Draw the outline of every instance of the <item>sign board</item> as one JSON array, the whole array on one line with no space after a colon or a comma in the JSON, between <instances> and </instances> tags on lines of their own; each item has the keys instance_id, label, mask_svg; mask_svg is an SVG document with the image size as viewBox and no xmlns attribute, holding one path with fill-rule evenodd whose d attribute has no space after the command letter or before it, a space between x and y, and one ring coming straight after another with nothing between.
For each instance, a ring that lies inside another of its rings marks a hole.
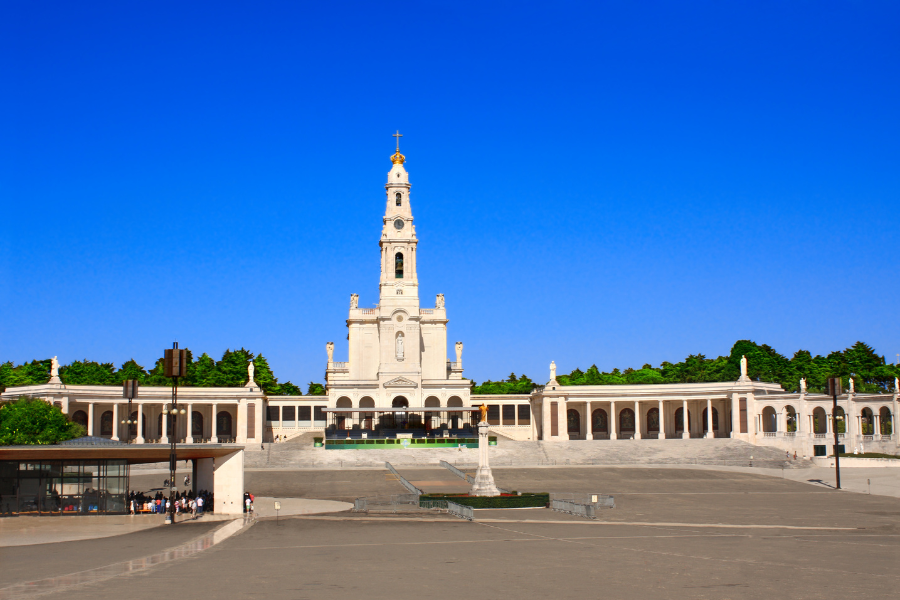
<instances>
[{"instance_id":1,"label":"sign board","mask_svg":"<svg viewBox=\"0 0 900 600\"><path fill-rule=\"evenodd\" d=\"M281 504L279 501L275 501L274 504L274 508L276 511L280 511L281 509Z\"/></svg>"},{"instance_id":2,"label":"sign board","mask_svg":"<svg viewBox=\"0 0 900 600\"><path fill-rule=\"evenodd\" d=\"M596 504L598 501L598 495L592 495L591 498L591 503L592 503Z\"/></svg>"}]
</instances>

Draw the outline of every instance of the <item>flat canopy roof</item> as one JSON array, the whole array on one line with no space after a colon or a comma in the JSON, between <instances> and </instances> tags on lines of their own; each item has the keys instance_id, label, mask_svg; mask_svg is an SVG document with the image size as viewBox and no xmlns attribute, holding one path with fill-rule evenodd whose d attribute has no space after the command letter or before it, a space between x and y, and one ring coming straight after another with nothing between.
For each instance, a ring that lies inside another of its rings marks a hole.
<instances>
[{"instance_id":1,"label":"flat canopy roof","mask_svg":"<svg viewBox=\"0 0 900 600\"><path fill-rule=\"evenodd\" d=\"M478 408L468 407L402 407L380 408L368 407L370 408L324 408L322 412L331 413L354 413L358 412L373 413L377 412L384 413L417 412L455 412L478 411Z\"/></svg>"},{"instance_id":2,"label":"flat canopy roof","mask_svg":"<svg viewBox=\"0 0 900 600\"><path fill-rule=\"evenodd\" d=\"M165 462L169 460L170 448L168 444L125 444L106 446L65 446L57 445L35 446L0 446L0 460L32 461L37 460L82 460L105 459L125 459L130 464ZM176 454L177 460L184 460L221 457L243 449L243 445L201 444L178 444Z\"/></svg>"}]
</instances>

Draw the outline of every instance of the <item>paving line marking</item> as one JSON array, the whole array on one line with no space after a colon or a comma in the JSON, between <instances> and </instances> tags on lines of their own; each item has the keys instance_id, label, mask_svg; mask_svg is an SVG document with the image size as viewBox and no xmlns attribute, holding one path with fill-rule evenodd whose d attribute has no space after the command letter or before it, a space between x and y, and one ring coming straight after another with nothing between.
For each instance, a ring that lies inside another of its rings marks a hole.
<instances>
[{"instance_id":1,"label":"paving line marking","mask_svg":"<svg viewBox=\"0 0 900 600\"><path fill-rule=\"evenodd\" d=\"M235 519L207 533L174 547L152 555L78 572L32 581L19 583L0 589L0 600L22 600L56 592L65 591L69 588L100 582L119 576L144 571L153 567L195 555L222 542L246 527L252 526L255 520Z\"/></svg>"},{"instance_id":2,"label":"paving line marking","mask_svg":"<svg viewBox=\"0 0 900 600\"><path fill-rule=\"evenodd\" d=\"M483 539L471 540L441 540L405 542L345 543L337 544L324 544L302 545L256 547L252 546L231 546L228 551L251 552L261 550L310 549L355 547L370 547L436 545L495 543L500 542L540 542L545 540L529 537L522 538ZM669 538L717 538L750 537L745 534L697 534L695 535L669 535L647 536L602 536L567 538L559 538L564 540L599 539L646 539Z\"/></svg>"},{"instance_id":3,"label":"paving line marking","mask_svg":"<svg viewBox=\"0 0 900 600\"><path fill-rule=\"evenodd\" d=\"M664 527L714 528L729 529L778 529L824 531L858 531L864 529L853 527L833 527L811 526L741 524L712 524L653 522L613 522L588 520L572 521L540 520L525 520L478 518L475 523L538 524L546 524L592 526L631 526ZM297 515L297 519L339 521L385 521L463 523L455 519L387 517L344 517L307 515Z\"/></svg>"},{"instance_id":4,"label":"paving line marking","mask_svg":"<svg viewBox=\"0 0 900 600\"><path fill-rule=\"evenodd\" d=\"M787 565L777 562L746 559L734 559L695 555L655 550L648 550L630 547L606 545L600 546L590 543L567 539L528 533L500 527L475 521L475 524L508 532L535 536L548 540L554 540L562 542L582 545L605 550L613 549L641 553L697 560L705 560L714 562L748 564L776 568L800 569L809 571L833 573L838 572L850 575L856 575L885 577L900 580L900 574L884 573L872 573L842 570L831 567L821 567L798 565Z\"/></svg>"}]
</instances>

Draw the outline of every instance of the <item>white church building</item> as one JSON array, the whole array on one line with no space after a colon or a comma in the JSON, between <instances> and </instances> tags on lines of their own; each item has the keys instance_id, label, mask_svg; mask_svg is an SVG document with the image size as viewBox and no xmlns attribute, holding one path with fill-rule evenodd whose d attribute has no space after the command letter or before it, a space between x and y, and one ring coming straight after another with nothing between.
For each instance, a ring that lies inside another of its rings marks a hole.
<instances>
[{"instance_id":1,"label":"white church building","mask_svg":"<svg viewBox=\"0 0 900 600\"><path fill-rule=\"evenodd\" d=\"M462 343L457 341L448 356L447 311L442 293L437 295L433 306L421 307L417 273L417 239L411 204L409 175L398 146L385 184L386 202L379 244L381 258L378 303L374 308L360 308L358 293L351 294L347 322L349 344L347 361L335 360L333 342L327 342L326 396L266 396L249 374L246 386L238 388L179 388L179 404L187 413L177 421L177 431L169 432L162 412L171 399L170 387L143 387L130 408L118 387L64 385L54 371L48 384L7 388L1 398L38 397L55 404L86 428L89 435L143 443L167 443L172 437L184 443L231 442L250 445L290 439L309 432L341 438L463 436L472 431L475 407L486 403L491 431L507 440L578 441L601 444L606 440L687 439L737 438L756 445L771 445L806 457L831 451L835 422L846 451L897 452L900 440L893 425L898 406L897 380L892 394L857 394L853 388L839 398L837 412L830 397L806 392L787 393L778 385L748 379L746 361L742 361L742 376L735 382L645 385L560 386L552 362L548 383L525 395L470 395L471 382L463 377Z\"/></svg>"}]
</instances>

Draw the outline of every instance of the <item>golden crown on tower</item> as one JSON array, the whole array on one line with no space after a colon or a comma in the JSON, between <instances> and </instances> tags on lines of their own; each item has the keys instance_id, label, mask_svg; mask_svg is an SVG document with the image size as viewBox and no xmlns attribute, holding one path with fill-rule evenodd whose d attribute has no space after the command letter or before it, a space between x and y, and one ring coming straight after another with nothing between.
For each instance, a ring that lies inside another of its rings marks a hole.
<instances>
[{"instance_id":1,"label":"golden crown on tower","mask_svg":"<svg viewBox=\"0 0 900 600\"><path fill-rule=\"evenodd\" d=\"M392 163L396 165L398 164L402 165L405 161L405 156L400 153L398 149L393 156L391 156Z\"/></svg>"}]
</instances>

